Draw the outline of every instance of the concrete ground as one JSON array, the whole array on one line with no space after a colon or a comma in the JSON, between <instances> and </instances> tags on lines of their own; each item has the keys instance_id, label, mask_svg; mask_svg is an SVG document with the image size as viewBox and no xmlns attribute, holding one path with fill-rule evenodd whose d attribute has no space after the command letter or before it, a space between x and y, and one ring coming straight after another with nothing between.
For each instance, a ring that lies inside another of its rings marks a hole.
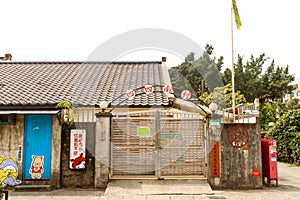
<instances>
[{"instance_id":1,"label":"concrete ground","mask_svg":"<svg viewBox=\"0 0 300 200\"><path fill-rule=\"evenodd\" d=\"M12 191L9 195L9 200L70 200L90 200L94 199L107 200L117 200L121 199L128 200L187 200L210 199L227 199L262 200L284 200L289 199L294 200L300 200L300 167L296 167L280 163L278 164L279 176L279 186L275 188L274 181L272 186L265 186L261 189L249 190L224 190L220 191L216 190L211 190L206 182L195 180L183 181L165 180L161 181L155 180L115 180L110 182L105 192L97 190L85 190L81 189L71 190L57 190L46 192L20 192Z\"/></svg>"}]
</instances>

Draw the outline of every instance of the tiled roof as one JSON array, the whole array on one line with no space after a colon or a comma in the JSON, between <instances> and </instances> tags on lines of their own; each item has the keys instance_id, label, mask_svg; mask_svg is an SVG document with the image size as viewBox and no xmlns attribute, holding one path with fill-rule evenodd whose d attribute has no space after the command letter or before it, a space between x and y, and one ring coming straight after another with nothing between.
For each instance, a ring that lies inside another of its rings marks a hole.
<instances>
[{"instance_id":1,"label":"tiled roof","mask_svg":"<svg viewBox=\"0 0 300 200\"><path fill-rule=\"evenodd\" d=\"M163 85L171 84L167 70L160 62L0 62L0 107L11 106L34 106L55 105L62 100L69 100L74 105L93 105L98 104L103 100L110 102L112 106L121 105L133 105L137 106L144 105L168 105L168 98L161 92L155 92L151 94L147 94L137 95L133 100L129 101L125 96L126 91L130 89L135 89L136 94L142 93L142 89L137 89L149 84L154 85L162 85L156 87L156 91L161 91Z\"/></svg>"}]
</instances>

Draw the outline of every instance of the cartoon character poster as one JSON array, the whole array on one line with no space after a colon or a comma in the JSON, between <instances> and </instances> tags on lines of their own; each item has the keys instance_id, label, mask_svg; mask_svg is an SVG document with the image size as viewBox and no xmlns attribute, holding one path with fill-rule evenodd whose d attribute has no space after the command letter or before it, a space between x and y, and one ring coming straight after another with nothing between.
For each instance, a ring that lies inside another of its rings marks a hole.
<instances>
[{"instance_id":1,"label":"cartoon character poster","mask_svg":"<svg viewBox=\"0 0 300 200\"><path fill-rule=\"evenodd\" d=\"M21 184L21 180L17 180L18 172L18 167L16 163L16 158L12 157L0 157L0 187L4 188L7 186L15 186Z\"/></svg>"},{"instance_id":2,"label":"cartoon character poster","mask_svg":"<svg viewBox=\"0 0 300 200\"><path fill-rule=\"evenodd\" d=\"M85 154L86 144L86 130L81 129L83 130L72 129L71 131L70 140L70 159L69 168L72 169L85 169L85 165L86 163L85 159L86 153Z\"/></svg>"},{"instance_id":3,"label":"cartoon character poster","mask_svg":"<svg viewBox=\"0 0 300 200\"><path fill-rule=\"evenodd\" d=\"M32 155L32 161L31 166L29 172L31 175L32 179L41 179L42 175L44 172L44 156L40 156Z\"/></svg>"}]
</instances>

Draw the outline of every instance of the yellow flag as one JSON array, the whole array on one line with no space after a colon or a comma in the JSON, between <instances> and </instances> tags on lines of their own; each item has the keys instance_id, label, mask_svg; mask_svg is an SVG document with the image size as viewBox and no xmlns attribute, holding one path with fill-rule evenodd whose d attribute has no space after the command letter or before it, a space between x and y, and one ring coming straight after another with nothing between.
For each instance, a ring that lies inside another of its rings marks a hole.
<instances>
[{"instance_id":1,"label":"yellow flag","mask_svg":"<svg viewBox=\"0 0 300 200\"><path fill-rule=\"evenodd\" d=\"M236 3L236 0L232 0L232 6L235 18L235 21L237 29L239 30L242 24L241 21L238 10Z\"/></svg>"}]
</instances>

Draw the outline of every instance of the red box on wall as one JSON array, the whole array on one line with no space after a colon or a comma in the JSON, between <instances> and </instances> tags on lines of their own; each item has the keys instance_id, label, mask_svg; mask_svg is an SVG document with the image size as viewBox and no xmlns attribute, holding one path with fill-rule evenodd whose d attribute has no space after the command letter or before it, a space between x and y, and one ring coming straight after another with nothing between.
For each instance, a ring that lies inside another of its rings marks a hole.
<instances>
[{"instance_id":1,"label":"red box on wall","mask_svg":"<svg viewBox=\"0 0 300 200\"><path fill-rule=\"evenodd\" d=\"M276 140L263 138L264 139L261 139L262 159L262 169L263 181L264 181L266 177L268 181L268 185L270 185L270 181L272 180L276 180L276 186L278 186L278 176L277 159Z\"/></svg>"}]
</instances>

